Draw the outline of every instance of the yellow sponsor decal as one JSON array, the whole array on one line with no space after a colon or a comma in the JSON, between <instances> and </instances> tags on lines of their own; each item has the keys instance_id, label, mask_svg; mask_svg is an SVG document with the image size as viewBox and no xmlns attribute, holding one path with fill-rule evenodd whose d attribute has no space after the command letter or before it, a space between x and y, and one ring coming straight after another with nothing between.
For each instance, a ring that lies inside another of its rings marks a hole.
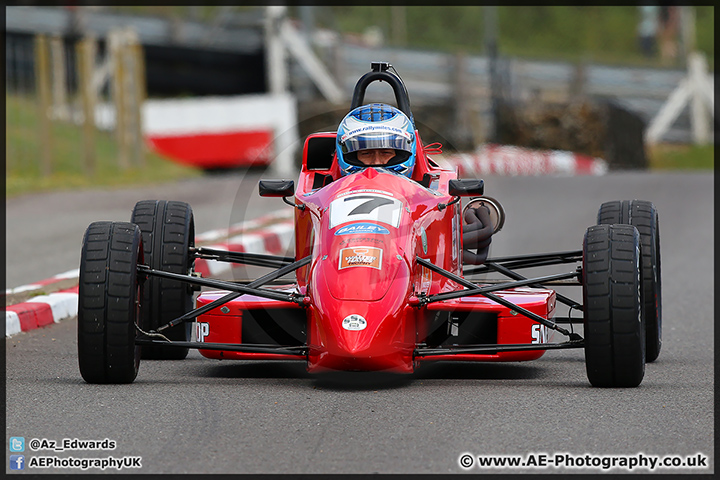
<instances>
[{"instance_id":1,"label":"yellow sponsor decal","mask_svg":"<svg viewBox=\"0 0 720 480\"><path fill-rule=\"evenodd\" d=\"M375 247L361 246L356 247L344 248L340 250L339 269L342 269L352 267L369 267L381 269L382 263L382 256L383 250Z\"/></svg>"}]
</instances>

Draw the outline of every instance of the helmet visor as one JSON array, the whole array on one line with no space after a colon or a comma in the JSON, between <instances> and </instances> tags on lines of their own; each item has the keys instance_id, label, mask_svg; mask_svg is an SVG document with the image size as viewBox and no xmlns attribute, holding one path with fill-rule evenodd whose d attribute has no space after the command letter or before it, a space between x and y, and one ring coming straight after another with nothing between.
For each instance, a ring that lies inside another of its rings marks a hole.
<instances>
[{"instance_id":1,"label":"helmet visor","mask_svg":"<svg viewBox=\"0 0 720 480\"><path fill-rule=\"evenodd\" d=\"M342 145L343 152L347 153L370 149L389 149L410 151L410 144L408 140L403 137L392 135L373 136L361 135L346 140Z\"/></svg>"},{"instance_id":2,"label":"helmet visor","mask_svg":"<svg viewBox=\"0 0 720 480\"><path fill-rule=\"evenodd\" d=\"M407 150L411 148L412 137L410 133L400 128L390 125L356 124L355 127L340 137L340 142L345 152L350 152L367 149L384 148Z\"/></svg>"}]
</instances>

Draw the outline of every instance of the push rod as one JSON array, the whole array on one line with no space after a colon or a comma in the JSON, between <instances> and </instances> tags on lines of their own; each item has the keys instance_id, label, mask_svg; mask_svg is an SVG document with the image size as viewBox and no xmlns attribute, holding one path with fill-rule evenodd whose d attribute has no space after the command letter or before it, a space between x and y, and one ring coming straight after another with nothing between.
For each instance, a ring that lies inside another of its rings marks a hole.
<instances>
[{"instance_id":1,"label":"push rod","mask_svg":"<svg viewBox=\"0 0 720 480\"><path fill-rule=\"evenodd\" d=\"M578 262L582 260L582 251L572 252L565 252L507 257L503 257L487 259L485 263L502 263L505 268L529 268ZM470 275L486 273L493 271L486 265L467 268L463 271L464 275Z\"/></svg>"},{"instance_id":2,"label":"push rod","mask_svg":"<svg viewBox=\"0 0 720 480\"><path fill-rule=\"evenodd\" d=\"M417 357L443 355L470 354L493 354L499 352L531 351L542 350L563 349L584 348L584 341L571 341L570 342L541 344L506 344L474 346L467 347L447 348L423 348L414 350L414 356Z\"/></svg>"},{"instance_id":3,"label":"push rod","mask_svg":"<svg viewBox=\"0 0 720 480\"><path fill-rule=\"evenodd\" d=\"M580 340L582 337L563 328L558 326L553 322L515 304L489 292L492 291L521 285L527 282L513 282L506 284L495 285L491 287L479 288L474 284L461 277L443 269L420 257L416 257L418 263L468 288L468 290L435 295L427 298L431 301L438 301L442 299L447 299L446 295L455 294L460 294L453 298L477 294L480 294L535 321L563 334L567 336L572 340ZM541 278L528 280L529 283L541 281ZM565 275L577 275L574 271L572 274L562 274Z\"/></svg>"},{"instance_id":4,"label":"push rod","mask_svg":"<svg viewBox=\"0 0 720 480\"><path fill-rule=\"evenodd\" d=\"M238 252L202 247L198 247L190 251L197 258L244 264L277 268L290 264L295 260L294 257L289 257L243 252Z\"/></svg>"},{"instance_id":5,"label":"push rod","mask_svg":"<svg viewBox=\"0 0 720 480\"><path fill-rule=\"evenodd\" d=\"M556 252L549 253L533 254L492 258L486 260L489 262L501 263L521 260L537 260L557 258L576 257L582 258L582 253L581 249L576 251Z\"/></svg>"},{"instance_id":6,"label":"push rod","mask_svg":"<svg viewBox=\"0 0 720 480\"><path fill-rule=\"evenodd\" d=\"M171 341L173 342L140 338L136 338L135 345L157 346L211 350L230 351L248 353L263 353L298 356L306 356L307 347L301 347L294 351L292 347L285 347L259 346L253 345L191 342Z\"/></svg>"},{"instance_id":7,"label":"push rod","mask_svg":"<svg viewBox=\"0 0 720 480\"><path fill-rule=\"evenodd\" d=\"M152 276L187 282L192 284L226 290L242 294L252 294L266 298L290 302L294 301L294 294L282 293L256 288L249 285L243 285L232 282L214 279L208 279L195 277L191 277L187 275L173 273L159 270L155 270L143 265L138 265L138 272Z\"/></svg>"},{"instance_id":8,"label":"push rod","mask_svg":"<svg viewBox=\"0 0 720 480\"><path fill-rule=\"evenodd\" d=\"M194 309L158 328L156 332L159 332L183 322L195 318L244 294L238 291L231 291L231 292L201 307ZM263 276L248 284L247 287L252 288L257 288L302 267L310 263L312 259L312 256L307 256L302 259ZM182 276L184 281L188 281L188 279L193 277Z\"/></svg>"},{"instance_id":9,"label":"push rod","mask_svg":"<svg viewBox=\"0 0 720 480\"><path fill-rule=\"evenodd\" d=\"M505 267L494 262L486 262L486 265L490 268L509 277L510 278L516 280L527 280L527 278ZM575 308L582 308L582 306L576 301L557 292L556 293L556 300L568 306ZM537 288L545 288L542 284L530 284L529 286Z\"/></svg>"},{"instance_id":10,"label":"push rod","mask_svg":"<svg viewBox=\"0 0 720 480\"><path fill-rule=\"evenodd\" d=\"M431 303L439 301L499 291L511 288L533 285L538 282L569 278L576 275L575 273L562 273L541 277L502 283L482 287L469 283L475 287L469 287L465 290L442 293L426 297L426 303Z\"/></svg>"}]
</instances>

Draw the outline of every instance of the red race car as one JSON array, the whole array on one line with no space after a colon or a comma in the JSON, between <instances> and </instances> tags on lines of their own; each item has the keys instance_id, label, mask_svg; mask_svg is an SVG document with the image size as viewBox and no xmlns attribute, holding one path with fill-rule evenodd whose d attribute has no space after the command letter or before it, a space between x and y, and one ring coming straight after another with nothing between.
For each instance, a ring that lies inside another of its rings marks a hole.
<instances>
[{"instance_id":1,"label":"red race car","mask_svg":"<svg viewBox=\"0 0 720 480\"><path fill-rule=\"evenodd\" d=\"M78 350L81 375L89 383L126 383L135 380L141 358L184 358L191 347L210 359L249 360L289 359L305 362L310 373L332 370L411 372L422 362L439 361L501 362L535 360L551 349L584 348L589 382L598 387L634 387L642 382L646 361L656 360L661 346L661 289L658 215L652 203L638 200L603 203L598 213L598 224L586 229L582 250L485 259L481 265L463 265L464 213L481 204L489 211L495 232L503 226L504 212L497 200L483 196L483 180L457 179L454 171L441 168L428 157L417 131L413 172L405 174L381 166L362 168L343 176L336 148L336 132L312 134L306 139L297 187L293 180L262 180L259 186L261 196L283 198L295 211L295 257L287 257L195 247L192 209L187 203L150 200L137 202L130 222L95 222L88 227L83 242L79 281ZM387 63L375 63L355 86L351 108L362 107L367 86L377 80L391 85L399 110L412 120L408 95L403 83ZM268 274L249 282L202 278L192 270L197 258L272 268ZM517 270L568 263L568 272L526 279ZM582 287L582 304L551 289L556 285ZM504 277L479 283L469 280L473 275L493 272ZM557 316L559 302L578 312L573 316ZM575 330L569 324L583 325L582 336ZM473 198L461 209L461 197Z\"/></svg>"}]
</instances>

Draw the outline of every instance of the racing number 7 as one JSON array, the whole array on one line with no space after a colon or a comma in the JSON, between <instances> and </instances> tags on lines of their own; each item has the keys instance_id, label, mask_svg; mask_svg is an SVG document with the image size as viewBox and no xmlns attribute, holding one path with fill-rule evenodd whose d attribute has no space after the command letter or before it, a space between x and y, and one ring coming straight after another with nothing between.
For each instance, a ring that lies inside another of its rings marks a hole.
<instances>
[{"instance_id":1,"label":"racing number 7","mask_svg":"<svg viewBox=\"0 0 720 480\"><path fill-rule=\"evenodd\" d=\"M380 197L364 196L354 196L352 197L345 198L345 202L350 201L362 199L369 199L369 201L365 202L358 206L348 213L348 215L365 214L371 213L372 211L381 206L391 204L394 202L389 199Z\"/></svg>"},{"instance_id":2,"label":"racing number 7","mask_svg":"<svg viewBox=\"0 0 720 480\"><path fill-rule=\"evenodd\" d=\"M397 199L373 194L361 194L336 199L331 202L329 228L333 228L338 225L348 222L368 221L385 223L397 228L399 223L403 206L401 202Z\"/></svg>"}]
</instances>

